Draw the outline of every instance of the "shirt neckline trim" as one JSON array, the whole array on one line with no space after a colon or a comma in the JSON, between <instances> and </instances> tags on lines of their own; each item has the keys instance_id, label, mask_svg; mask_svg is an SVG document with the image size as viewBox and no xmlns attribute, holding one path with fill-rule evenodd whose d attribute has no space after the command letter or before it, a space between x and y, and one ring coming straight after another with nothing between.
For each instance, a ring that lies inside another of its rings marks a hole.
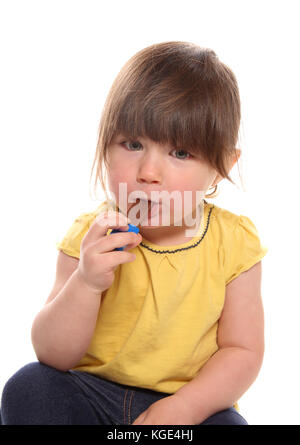
<instances>
[{"instance_id":1,"label":"shirt neckline trim","mask_svg":"<svg viewBox=\"0 0 300 445\"><path fill-rule=\"evenodd\" d=\"M191 240L186 243L179 244L177 248L167 249L159 249L160 246L157 245L148 241L143 241L138 245L158 254L175 253L194 248L200 244L204 238L208 230L210 221L211 214L215 204L208 203L204 199L206 205L204 210L209 209L209 211L207 210L208 214L206 217L206 223L203 223L205 227L200 237L196 236ZM197 238L196 243L194 240Z\"/></svg>"}]
</instances>

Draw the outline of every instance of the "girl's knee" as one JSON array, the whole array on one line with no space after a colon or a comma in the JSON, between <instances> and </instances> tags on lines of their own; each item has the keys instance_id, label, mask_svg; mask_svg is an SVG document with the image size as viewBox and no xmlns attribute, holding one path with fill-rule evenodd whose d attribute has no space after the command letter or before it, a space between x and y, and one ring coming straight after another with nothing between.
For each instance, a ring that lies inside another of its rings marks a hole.
<instances>
[{"instance_id":1,"label":"girl's knee","mask_svg":"<svg viewBox=\"0 0 300 445\"><path fill-rule=\"evenodd\" d=\"M14 401L14 399L20 403L24 403L29 396L30 400L36 394L38 398L39 395L48 396L57 390L61 396L61 394L63 383L65 373L56 369L39 362L33 362L27 364L10 377L3 389L1 405L7 401Z\"/></svg>"},{"instance_id":2,"label":"girl's knee","mask_svg":"<svg viewBox=\"0 0 300 445\"><path fill-rule=\"evenodd\" d=\"M32 374L36 374L36 370L39 366L39 362L34 362L26 365L20 369L14 374L12 375L6 383L3 389L2 398L8 394L15 392L19 392L19 390L25 389L29 383L30 386L30 381L32 378Z\"/></svg>"},{"instance_id":3,"label":"girl's knee","mask_svg":"<svg viewBox=\"0 0 300 445\"><path fill-rule=\"evenodd\" d=\"M3 424L10 425L57 425L80 424L99 424L99 420L93 409L76 383L74 383L71 373L58 370L39 362L33 362L26 365L14 374L6 383L3 390L1 405L1 413Z\"/></svg>"},{"instance_id":4,"label":"girl's knee","mask_svg":"<svg viewBox=\"0 0 300 445\"><path fill-rule=\"evenodd\" d=\"M248 425L247 421L234 409L236 408L231 407L231 408L218 412L214 414L205 420L202 424L203 425Z\"/></svg>"},{"instance_id":5,"label":"girl's knee","mask_svg":"<svg viewBox=\"0 0 300 445\"><path fill-rule=\"evenodd\" d=\"M38 418L42 422L54 417L57 410L57 404L59 400L59 408L62 415L67 409L65 406L69 395L74 393L74 385L71 381L69 373L58 370L39 362L33 362L24 366L11 376L4 386L1 401L1 413L4 424L28 424L35 423Z\"/></svg>"},{"instance_id":6,"label":"girl's knee","mask_svg":"<svg viewBox=\"0 0 300 445\"><path fill-rule=\"evenodd\" d=\"M41 369L39 362L34 362L26 365L20 369L14 374L9 378L4 387L2 392L1 403L1 412L4 417L8 417L11 412L14 412L22 407L26 409L25 405L28 404L30 399L34 398L34 383L35 379L39 372L39 369Z\"/></svg>"}]
</instances>

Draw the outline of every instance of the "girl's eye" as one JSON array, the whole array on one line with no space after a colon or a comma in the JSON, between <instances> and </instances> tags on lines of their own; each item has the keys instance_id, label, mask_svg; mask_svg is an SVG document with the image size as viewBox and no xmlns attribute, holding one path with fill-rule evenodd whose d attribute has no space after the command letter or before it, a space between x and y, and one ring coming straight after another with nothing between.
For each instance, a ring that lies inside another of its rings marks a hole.
<instances>
[{"instance_id":1,"label":"girl's eye","mask_svg":"<svg viewBox=\"0 0 300 445\"><path fill-rule=\"evenodd\" d=\"M133 148L134 151L136 149L138 145L142 145L137 141L125 141L121 143L126 146L127 149L129 147L125 144L129 144L130 146L130 143ZM130 147L129 148L130 150Z\"/></svg>"},{"instance_id":2,"label":"girl's eye","mask_svg":"<svg viewBox=\"0 0 300 445\"><path fill-rule=\"evenodd\" d=\"M141 143L137 141L123 141L121 144L123 145L131 151L137 151L140 145L142 147ZM188 152L184 150L177 150L175 149L171 151L174 151L178 153L179 153L179 157L176 156L176 158L180 160L184 160L190 158L192 155Z\"/></svg>"},{"instance_id":3,"label":"girl's eye","mask_svg":"<svg viewBox=\"0 0 300 445\"><path fill-rule=\"evenodd\" d=\"M184 150L176 150L174 151L180 154L180 157L176 158L182 160L184 160L188 158L186 157L183 158L182 156L187 155L189 156L187 157L190 158L191 156L192 155L188 152Z\"/></svg>"}]
</instances>

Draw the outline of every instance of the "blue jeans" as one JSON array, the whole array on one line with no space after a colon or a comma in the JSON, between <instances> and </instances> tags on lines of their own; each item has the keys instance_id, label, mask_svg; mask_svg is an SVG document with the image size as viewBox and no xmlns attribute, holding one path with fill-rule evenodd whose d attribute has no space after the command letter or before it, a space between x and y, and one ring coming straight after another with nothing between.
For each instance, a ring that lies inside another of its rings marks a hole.
<instances>
[{"instance_id":1,"label":"blue jeans","mask_svg":"<svg viewBox=\"0 0 300 445\"><path fill-rule=\"evenodd\" d=\"M33 362L26 365L16 372L5 384L2 395L0 419L3 425L131 425L136 418L154 402L170 394L150 390L137 387L123 385L103 379L89 373L70 370L66 372L61 371L39 362ZM226 410L221 411L206 419L201 425L248 425L245 420L233 407Z\"/></svg>"}]
</instances>

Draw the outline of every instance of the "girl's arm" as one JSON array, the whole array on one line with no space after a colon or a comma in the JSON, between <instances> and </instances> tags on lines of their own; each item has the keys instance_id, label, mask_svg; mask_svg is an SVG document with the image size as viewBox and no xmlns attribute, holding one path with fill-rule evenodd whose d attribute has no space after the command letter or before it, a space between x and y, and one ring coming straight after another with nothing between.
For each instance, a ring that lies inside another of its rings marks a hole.
<instances>
[{"instance_id":1,"label":"girl's arm","mask_svg":"<svg viewBox=\"0 0 300 445\"><path fill-rule=\"evenodd\" d=\"M199 424L214 413L228 408L236 402L255 380L262 365L264 350L264 319L261 295L261 260L250 269L241 274L227 285L225 302L218 328L218 341L219 349L205 364L194 379L179 389L175 394L183 398L191 410L191 415L195 418L195 422Z\"/></svg>"},{"instance_id":2,"label":"girl's arm","mask_svg":"<svg viewBox=\"0 0 300 445\"><path fill-rule=\"evenodd\" d=\"M32 343L38 360L48 365L56 368L65 371L75 366L84 354L90 343L94 330L100 306L102 293L91 289L80 279L77 268L78 264L78 260L67 255L62 252L59 252L57 264L56 281L53 290L47 300L45 305L35 318L32 326L31 335Z\"/></svg>"},{"instance_id":3,"label":"girl's arm","mask_svg":"<svg viewBox=\"0 0 300 445\"><path fill-rule=\"evenodd\" d=\"M32 343L39 360L55 368L65 371L75 366L84 355L92 339L97 321L102 295L112 284L115 277L114 272L119 265L124 263L134 261L135 255L128 251L138 245L142 239L141 235L125 231L129 229L127 217L117 212L106 212L97 217L86 233L80 244L80 257L79 261L60 252L57 265L57 278L58 286L54 286L54 294L56 288L61 288L57 295L50 295L45 306L37 315L32 326ZM109 228L121 230L117 234L106 236ZM122 246L127 246L122 253L114 250ZM60 283L65 283L62 288Z\"/></svg>"}]
</instances>

